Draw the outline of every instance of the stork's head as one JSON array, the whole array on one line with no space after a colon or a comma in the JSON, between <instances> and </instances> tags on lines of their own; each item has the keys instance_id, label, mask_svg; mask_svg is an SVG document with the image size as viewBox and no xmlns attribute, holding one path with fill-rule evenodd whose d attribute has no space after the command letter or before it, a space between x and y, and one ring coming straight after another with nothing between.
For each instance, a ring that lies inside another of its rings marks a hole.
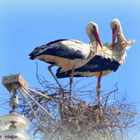
<instances>
[{"instance_id":1,"label":"stork's head","mask_svg":"<svg viewBox=\"0 0 140 140\"><path fill-rule=\"evenodd\" d=\"M98 32L98 25L96 23L92 22L91 22L87 25L86 30L86 31L89 37L91 42L96 42L94 41L98 42L102 49L102 45Z\"/></svg>"},{"instance_id":2,"label":"stork's head","mask_svg":"<svg viewBox=\"0 0 140 140\"><path fill-rule=\"evenodd\" d=\"M120 21L117 19L113 19L110 25L112 30L112 46L114 47L117 36L119 33L122 33L122 29Z\"/></svg>"}]
</instances>

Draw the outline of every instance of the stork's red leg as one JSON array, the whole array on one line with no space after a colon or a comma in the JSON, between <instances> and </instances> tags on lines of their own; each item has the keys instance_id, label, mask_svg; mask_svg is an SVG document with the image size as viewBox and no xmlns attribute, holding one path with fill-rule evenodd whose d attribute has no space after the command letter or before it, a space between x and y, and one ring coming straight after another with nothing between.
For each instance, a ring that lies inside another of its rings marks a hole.
<instances>
[{"instance_id":1,"label":"stork's red leg","mask_svg":"<svg viewBox=\"0 0 140 140\"><path fill-rule=\"evenodd\" d=\"M74 69L73 67L70 77L70 90L69 101L71 99L72 91L73 78L74 73Z\"/></svg>"},{"instance_id":2,"label":"stork's red leg","mask_svg":"<svg viewBox=\"0 0 140 140\"><path fill-rule=\"evenodd\" d=\"M54 74L53 73L51 69L54 65L50 65L49 67L48 65L48 69L55 80L61 90L61 91L64 97L64 92L62 87L61 86L61 85L58 81Z\"/></svg>"},{"instance_id":3,"label":"stork's red leg","mask_svg":"<svg viewBox=\"0 0 140 140\"><path fill-rule=\"evenodd\" d=\"M101 83L102 72L102 70L99 74L97 84L97 90L101 88L100 81Z\"/></svg>"},{"instance_id":4,"label":"stork's red leg","mask_svg":"<svg viewBox=\"0 0 140 140\"><path fill-rule=\"evenodd\" d=\"M97 90L98 98L98 104L100 104L100 89L101 87L100 82L101 84L102 71L99 73L97 84L97 88L96 86Z\"/></svg>"}]
</instances>

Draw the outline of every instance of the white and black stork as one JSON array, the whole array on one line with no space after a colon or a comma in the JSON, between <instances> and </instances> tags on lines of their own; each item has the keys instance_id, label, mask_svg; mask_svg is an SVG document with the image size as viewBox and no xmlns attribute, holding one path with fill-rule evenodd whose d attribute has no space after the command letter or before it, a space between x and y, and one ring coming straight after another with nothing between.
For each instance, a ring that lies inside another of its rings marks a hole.
<instances>
[{"instance_id":1,"label":"white and black stork","mask_svg":"<svg viewBox=\"0 0 140 140\"><path fill-rule=\"evenodd\" d=\"M97 50L95 55L88 63L83 66L79 68L75 69L73 76L76 77L87 77L94 76L98 77L97 88L97 92L100 93L100 85L101 77L107 75L112 72L117 70L119 67L119 66L123 64L125 60L126 52L127 48L128 48L133 44L135 43L135 40L133 40L127 41L124 36L121 25L120 21L118 19L114 19L111 23L112 35L112 44L103 44L102 47L104 49L97 48ZM71 71L63 72L62 73L61 68L59 68L56 74L57 78L62 78L69 77L71 73Z\"/></svg>"},{"instance_id":2,"label":"white and black stork","mask_svg":"<svg viewBox=\"0 0 140 140\"><path fill-rule=\"evenodd\" d=\"M71 95L73 75L74 69L82 67L84 65L92 59L95 55L95 53L99 45L102 49L102 45L98 34L98 27L96 23L92 22L91 22L87 25L86 29L87 35L88 35L90 39L90 43L86 43L76 40L72 40L64 39L56 40L45 45L43 45L34 49L29 55L31 60L36 59L38 59L46 62L50 64L51 64L48 68L54 78L60 87L62 87L61 86L53 73L51 69L53 66L57 66L61 67L61 71L63 72L71 70L72 71L70 77L70 93Z\"/></svg>"}]
</instances>

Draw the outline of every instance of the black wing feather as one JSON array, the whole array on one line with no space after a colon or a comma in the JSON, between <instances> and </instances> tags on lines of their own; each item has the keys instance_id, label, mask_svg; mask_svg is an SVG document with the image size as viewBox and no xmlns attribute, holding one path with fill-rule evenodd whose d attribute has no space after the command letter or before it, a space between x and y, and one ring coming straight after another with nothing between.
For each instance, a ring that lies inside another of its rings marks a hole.
<instances>
[{"instance_id":1,"label":"black wing feather","mask_svg":"<svg viewBox=\"0 0 140 140\"><path fill-rule=\"evenodd\" d=\"M60 40L56 40L48 43L49 44L43 45L40 47L35 48L33 52L29 54L30 58L30 59L34 59L38 56L43 55L50 55L64 58L73 59L84 59L85 57L79 50L75 51L74 49L66 47L66 46L61 43L61 41L67 41L67 39L58 39Z\"/></svg>"},{"instance_id":2,"label":"black wing feather","mask_svg":"<svg viewBox=\"0 0 140 140\"><path fill-rule=\"evenodd\" d=\"M100 56L96 56L85 65L79 68L75 69L75 72L98 72L107 70L111 70L116 71L119 67L120 65L117 61L113 60L115 61L111 61L110 59L103 58ZM57 78L63 78L70 77L71 73L71 71L63 72L61 72L61 68L58 69L56 74ZM73 76L75 77L82 77L82 75L78 74L76 75Z\"/></svg>"}]
</instances>

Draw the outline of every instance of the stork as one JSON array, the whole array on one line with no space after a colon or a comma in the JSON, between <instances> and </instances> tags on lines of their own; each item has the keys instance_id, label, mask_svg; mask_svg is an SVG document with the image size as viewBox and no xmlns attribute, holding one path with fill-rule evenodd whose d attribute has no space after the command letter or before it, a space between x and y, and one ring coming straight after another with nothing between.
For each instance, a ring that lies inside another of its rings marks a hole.
<instances>
[{"instance_id":1,"label":"stork","mask_svg":"<svg viewBox=\"0 0 140 140\"><path fill-rule=\"evenodd\" d=\"M46 62L50 64L52 64L48 66L48 69L62 90L61 86L53 73L51 69L53 66L57 66L61 67L61 71L63 72L71 70L72 71L70 77L70 95L72 91L73 74L75 69L83 66L84 65L93 58L98 47L99 45L102 49L102 45L98 34L98 27L96 23L92 22L91 22L87 25L86 29L87 35L88 35L90 39L90 43L85 43L77 40L73 40L63 39L52 41L45 45L43 45L34 49L29 55L31 60L36 59L38 59Z\"/></svg>"},{"instance_id":2,"label":"stork","mask_svg":"<svg viewBox=\"0 0 140 140\"><path fill-rule=\"evenodd\" d=\"M133 40L127 41L124 36L121 25L120 21L118 19L114 19L111 23L112 35L112 44L103 44L102 47L103 49L98 48L95 55L88 63L83 66L79 68L75 69L73 76L76 77L87 77L94 76L98 77L97 86L98 100L101 100L99 99L100 95L100 91L101 85L100 87L101 77L107 75L112 72L117 70L121 64L122 65L124 63L126 54L126 49L136 42ZM61 68L59 68L56 74L57 78L62 78L69 77L71 73L71 71L63 72L62 73ZM116 39L117 37L117 41Z\"/></svg>"}]
</instances>

